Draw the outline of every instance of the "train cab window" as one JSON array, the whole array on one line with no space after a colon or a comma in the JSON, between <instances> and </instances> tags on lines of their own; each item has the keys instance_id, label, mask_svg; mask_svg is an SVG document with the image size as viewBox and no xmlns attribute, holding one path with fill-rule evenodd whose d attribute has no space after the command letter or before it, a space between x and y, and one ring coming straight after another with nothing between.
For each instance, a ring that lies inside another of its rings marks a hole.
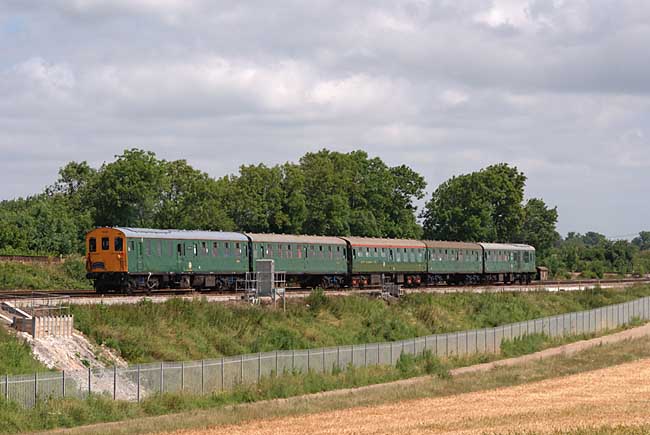
<instances>
[{"instance_id":1,"label":"train cab window","mask_svg":"<svg viewBox=\"0 0 650 435\"><path fill-rule=\"evenodd\" d=\"M109 250L110 246L109 239L108 237L104 237L103 239L102 237L101 244L102 250Z\"/></svg>"},{"instance_id":2,"label":"train cab window","mask_svg":"<svg viewBox=\"0 0 650 435\"><path fill-rule=\"evenodd\" d=\"M90 238L89 241L89 251L92 252L96 252L97 250L97 246L96 239L94 238Z\"/></svg>"},{"instance_id":3,"label":"train cab window","mask_svg":"<svg viewBox=\"0 0 650 435\"><path fill-rule=\"evenodd\" d=\"M114 250L117 252L122 252L123 250L123 238L121 237L116 237L114 240Z\"/></svg>"},{"instance_id":4,"label":"train cab window","mask_svg":"<svg viewBox=\"0 0 650 435\"><path fill-rule=\"evenodd\" d=\"M356 258L357 256L356 249L353 249L353 258Z\"/></svg>"},{"instance_id":5,"label":"train cab window","mask_svg":"<svg viewBox=\"0 0 650 435\"><path fill-rule=\"evenodd\" d=\"M194 256L197 256L198 254L198 248L196 243L193 243L193 252Z\"/></svg>"}]
</instances>

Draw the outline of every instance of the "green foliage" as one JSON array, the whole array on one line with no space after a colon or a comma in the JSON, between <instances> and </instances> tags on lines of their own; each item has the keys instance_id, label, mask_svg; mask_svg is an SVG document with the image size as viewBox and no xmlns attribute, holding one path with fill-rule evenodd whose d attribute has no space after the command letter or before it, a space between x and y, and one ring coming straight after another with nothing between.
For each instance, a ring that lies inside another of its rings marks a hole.
<instances>
[{"instance_id":1,"label":"green foliage","mask_svg":"<svg viewBox=\"0 0 650 435\"><path fill-rule=\"evenodd\" d=\"M333 297L316 290L305 300L288 300L286 315L280 310L257 306L212 304L204 300L192 300L172 299L160 305L150 302L128 305L74 306L75 323L78 328L97 342L116 349L131 363L165 360L191 360L266 351L298 349L401 340L430 334L484 328L552 315L589 309L635 299L650 294L650 286L640 286L621 290L597 289L585 292L546 293L449 294L445 295L417 294L408 295L399 303L388 304L382 300L359 296Z\"/></svg>"},{"instance_id":2,"label":"green foliage","mask_svg":"<svg viewBox=\"0 0 650 435\"><path fill-rule=\"evenodd\" d=\"M493 165L474 173L453 177L442 184L436 189L421 216L424 220L424 232L426 238L444 240L499 242L513 241L519 234L524 220L524 211L522 205L526 176L515 168L505 164Z\"/></svg>"},{"instance_id":3,"label":"green foliage","mask_svg":"<svg viewBox=\"0 0 650 435\"><path fill-rule=\"evenodd\" d=\"M519 337L517 337L511 340L502 340L500 348L502 356L508 358L529 354L540 351L550 346L552 338L544 334L532 334Z\"/></svg>"},{"instance_id":4,"label":"green foliage","mask_svg":"<svg viewBox=\"0 0 650 435\"><path fill-rule=\"evenodd\" d=\"M26 264L7 262L0 262L0 289L4 289L59 290L82 289L91 289L92 285L85 277L85 269L84 262L75 258L68 258L61 264Z\"/></svg>"},{"instance_id":5,"label":"green foliage","mask_svg":"<svg viewBox=\"0 0 650 435\"><path fill-rule=\"evenodd\" d=\"M639 251L638 243L633 243L623 240L612 241L607 239L604 235L593 232L588 232L583 235L578 233L570 232L565 239L558 242L541 257L538 262L547 266L555 277L563 277L570 271L580 272L582 278L604 278L606 273L616 273L620 275L631 274L646 274L650 269L650 251Z\"/></svg>"},{"instance_id":6,"label":"green foliage","mask_svg":"<svg viewBox=\"0 0 650 435\"><path fill-rule=\"evenodd\" d=\"M20 338L8 332L5 328L0 326L0 374L21 374L47 370L47 368L42 365L33 357L30 346Z\"/></svg>"},{"instance_id":7,"label":"green foliage","mask_svg":"<svg viewBox=\"0 0 650 435\"><path fill-rule=\"evenodd\" d=\"M526 204L523 209L524 216L521 230L518 236L511 239L513 241L526 243L535 246L538 258L544 256L561 238L559 234L556 230L556 225L558 217L557 207L548 208L542 199L532 198Z\"/></svg>"},{"instance_id":8,"label":"green foliage","mask_svg":"<svg viewBox=\"0 0 650 435\"><path fill-rule=\"evenodd\" d=\"M287 163L270 167L263 164L241 166L238 174L215 179L189 165L185 160L169 161L158 159L154 153L138 149L129 149L95 170L85 162L70 162L60 169L57 181L45 189L45 193L28 198L0 202L0 253L24 255L31 254L59 254L84 253L84 234L95 226L123 226L309 234L348 235L418 238L422 232L416 221L414 200L422 199L426 185L423 177L404 165L389 167L380 158L371 158L364 152L339 153L325 150L304 155L298 164Z\"/></svg>"}]
</instances>

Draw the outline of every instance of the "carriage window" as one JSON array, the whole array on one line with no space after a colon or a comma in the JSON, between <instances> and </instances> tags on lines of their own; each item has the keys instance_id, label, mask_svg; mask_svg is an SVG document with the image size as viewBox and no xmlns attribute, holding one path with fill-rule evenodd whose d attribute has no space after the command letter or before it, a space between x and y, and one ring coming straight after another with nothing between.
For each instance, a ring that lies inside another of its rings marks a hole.
<instances>
[{"instance_id":1,"label":"carriage window","mask_svg":"<svg viewBox=\"0 0 650 435\"><path fill-rule=\"evenodd\" d=\"M179 243L177 245L177 252L178 256L184 256L183 244Z\"/></svg>"},{"instance_id":2,"label":"carriage window","mask_svg":"<svg viewBox=\"0 0 650 435\"><path fill-rule=\"evenodd\" d=\"M102 239L102 244L101 242L102 250L109 250L110 245L109 242L109 238L107 237L103 238Z\"/></svg>"},{"instance_id":3,"label":"carriage window","mask_svg":"<svg viewBox=\"0 0 650 435\"><path fill-rule=\"evenodd\" d=\"M207 243L203 241L202 243L201 241L201 254L202 256L206 256L208 254L208 250Z\"/></svg>"},{"instance_id":4,"label":"carriage window","mask_svg":"<svg viewBox=\"0 0 650 435\"><path fill-rule=\"evenodd\" d=\"M156 244L156 253L158 256L162 256L163 254L163 242L162 240L158 240Z\"/></svg>"},{"instance_id":5,"label":"carriage window","mask_svg":"<svg viewBox=\"0 0 650 435\"><path fill-rule=\"evenodd\" d=\"M116 237L114 240L114 250L118 252L124 251L123 250L123 241L122 237Z\"/></svg>"},{"instance_id":6,"label":"carriage window","mask_svg":"<svg viewBox=\"0 0 650 435\"><path fill-rule=\"evenodd\" d=\"M213 242L212 251L212 256L217 257L218 255L218 242Z\"/></svg>"},{"instance_id":7,"label":"carriage window","mask_svg":"<svg viewBox=\"0 0 650 435\"><path fill-rule=\"evenodd\" d=\"M96 252L97 248L96 239L94 238L90 238L89 241L89 251L92 252Z\"/></svg>"},{"instance_id":8,"label":"carriage window","mask_svg":"<svg viewBox=\"0 0 650 435\"><path fill-rule=\"evenodd\" d=\"M298 258L302 258L303 254L303 246L299 244L298 246L297 244L297 256ZM306 248L305 250L305 254L307 252Z\"/></svg>"},{"instance_id":9,"label":"carriage window","mask_svg":"<svg viewBox=\"0 0 650 435\"><path fill-rule=\"evenodd\" d=\"M357 256L356 249L353 249L353 257L356 258Z\"/></svg>"},{"instance_id":10,"label":"carriage window","mask_svg":"<svg viewBox=\"0 0 650 435\"><path fill-rule=\"evenodd\" d=\"M167 241L168 247L168 256L171 257L173 256L173 242L170 240Z\"/></svg>"},{"instance_id":11,"label":"carriage window","mask_svg":"<svg viewBox=\"0 0 650 435\"><path fill-rule=\"evenodd\" d=\"M198 254L197 244L195 242L193 245L193 252L196 257Z\"/></svg>"}]
</instances>

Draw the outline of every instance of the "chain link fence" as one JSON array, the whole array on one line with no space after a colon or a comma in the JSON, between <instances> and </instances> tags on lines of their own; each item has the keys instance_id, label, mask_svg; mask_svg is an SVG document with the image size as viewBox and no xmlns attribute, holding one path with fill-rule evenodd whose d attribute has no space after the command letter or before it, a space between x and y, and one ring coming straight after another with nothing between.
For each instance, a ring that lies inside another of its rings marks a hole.
<instances>
[{"instance_id":1,"label":"chain link fence","mask_svg":"<svg viewBox=\"0 0 650 435\"><path fill-rule=\"evenodd\" d=\"M5 376L0 381L0 396L30 408L39 400L64 397L86 398L91 394L104 394L116 400L138 401L161 392L199 394L230 390L239 385L259 382L263 378L287 372L326 372L350 366L365 367L372 365L395 365L401 354L419 355L427 351L439 357L464 356L475 354L499 352L502 341L533 334L545 334L552 337L561 337L599 332L620 327L633 321L650 319L650 296L633 301L591 310L564 314L490 328L435 335L399 341L301 350L279 351L250 354L198 361L142 364L125 368L93 369L71 372L50 372L25 375Z\"/></svg>"}]
</instances>

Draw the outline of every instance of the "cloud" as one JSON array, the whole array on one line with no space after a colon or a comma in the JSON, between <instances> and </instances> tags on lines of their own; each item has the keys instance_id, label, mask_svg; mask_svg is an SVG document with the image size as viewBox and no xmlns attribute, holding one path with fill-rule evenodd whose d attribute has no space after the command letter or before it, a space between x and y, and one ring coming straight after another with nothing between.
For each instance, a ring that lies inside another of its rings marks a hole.
<instances>
[{"instance_id":1,"label":"cloud","mask_svg":"<svg viewBox=\"0 0 650 435\"><path fill-rule=\"evenodd\" d=\"M184 158L216 177L237 170L238 165L262 161L271 164L299 158L305 152L325 147L346 151L361 147L393 164L407 163L426 177L431 191L448 177L502 161L514 162L529 175L529 194L560 206L560 230L594 230L619 234L644 229L650 219L650 204L627 202L639 208L623 220L615 213L624 192L637 192L650 181L647 126L650 115L650 66L645 55L650 37L650 4L631 0L454 0L418 0L337 2L332 0L259 2L168 0L10 0L0 3L0 148L4 158L0 175L4 198L33 193L55 179L58 167L70 160L87 160L98 166L132 145L152 149L165 159Z\"/></svg>"}]
</instances>

